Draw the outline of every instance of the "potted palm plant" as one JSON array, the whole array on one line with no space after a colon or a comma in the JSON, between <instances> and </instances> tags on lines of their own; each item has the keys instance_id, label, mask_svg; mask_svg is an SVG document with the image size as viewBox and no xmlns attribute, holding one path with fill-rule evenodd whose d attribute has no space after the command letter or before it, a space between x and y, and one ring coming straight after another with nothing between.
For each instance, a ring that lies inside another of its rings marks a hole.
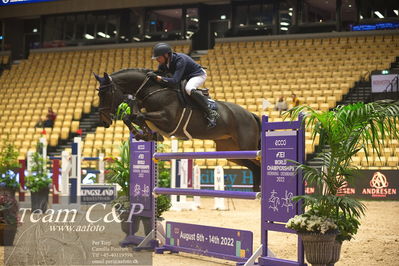
<instances>
[{"instance_id":1,"label":"potted palm plant","mask_svg":"<svg viewBox=\"0 0 399 266\"><path fill-rule=\"evenodd\" d=\"M14 241L15 236L17 231L18 217L18 204L14 196L7 194L2 194L0 197L0 246L12 246Z\"/></svg>"},{"instance_id":2,"label":"potted palm plant","mask_svg":"<svg viewBox=\"0 0 399 266\"><path fill-rule=\"evenodd\" d=\"M32 212L38 211L45 212L47 209L48 201L48 197L52 180L49 176L49 171L47 166L47 162L46 158L43 158L42 154L38 152L41 150L41 143L38 143L37 151L35 152L33 154L31 160L31 167L29 175L26 178L26 187L30 190L31 194L31 202Z\"/></svg>"},{"instance_id":3,"label":"potted palm plant","mask_svg":"<svg viewBox=\"0 0 399 266\"><path fill-rule=\"evenodd\" d=\"M10 195L14 198L15 191L19 189L19 184L16 179L16 171L20 166L18 160L18 156L19 154L15 147L9 140L8 135L7 138L3 141L2 146L0 150L0 194L6 194Z\"/></svg>"},{"instance_id":4,"label":"potted palm plant","mask_svg":"<svg viewBox=\"0 0 399 266\"><path fill-rule=\"evenodd\" d=\"M398 125L399 115L399 104L391 102L382 101L369 103L358 103L345 106L339 106L330 111L320 112L306 106L295 107L287 112L294 120L300 113L304 114L305 127L312 127L312 137L314 141L319 138L319 147L324 148L319 150L318 158L322 166L321 171L307 165L298 163L298 167L303 173L304 180L317 185L322 191L321 195L310 195L296 196L294 200L302 200L305 208L305 213L289 221L286 226L299 232L303 231L310 232L299 225L311 216L322 217L334 223L337 234L334 238L335 242L328 261L310 261L305 247L306 256L310 263L321 264L333 264L338 261L342 241L351 240L356 233L360 225L360 219L365 211L365 207L359 200L345 196L338 196L338 190L347 183L351 183L356 166L352 166L352 158L357 152L364 150L367 159L372 149L380 157L381 151L388 136L392 139L399 139Z\"/></svg>"}]
</instances>

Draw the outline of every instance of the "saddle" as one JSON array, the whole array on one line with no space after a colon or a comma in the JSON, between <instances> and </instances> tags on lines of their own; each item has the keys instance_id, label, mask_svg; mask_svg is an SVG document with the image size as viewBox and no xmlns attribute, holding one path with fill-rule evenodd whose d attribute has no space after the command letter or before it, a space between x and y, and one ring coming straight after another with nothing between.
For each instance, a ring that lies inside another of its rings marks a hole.
<instances>
[{"instance_id":1,"label":"saddle","mask_svg":"<svg viewBox=\"0 0 399 266\"><path fill-rule=\"evenodd\" d=\"M187 83L186 79L179 84L175 90L177 93L179 101L183 108L198 109L200 109L199 108L196 102L192 100L185 90L185 87ZM209 90L208 88L198 88L202 93L208 100L208 104L209 108L216 111L217 110L217 106L215 101L210 97Z\"/></svg>"}]
</instances>

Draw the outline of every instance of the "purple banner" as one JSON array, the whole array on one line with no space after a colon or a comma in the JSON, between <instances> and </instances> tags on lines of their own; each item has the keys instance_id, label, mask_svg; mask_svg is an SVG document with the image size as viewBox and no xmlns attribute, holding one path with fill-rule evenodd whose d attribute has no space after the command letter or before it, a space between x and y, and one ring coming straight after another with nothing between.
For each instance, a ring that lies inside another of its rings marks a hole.
<instances>
[{"instance_id":1,"label":"purple banner","mask_svg":"<svg viewBox=\"0 0 399 266\"><path fill-rule=\"evenodd\" d=\"M199 254L217 257L221 258L225 256L230 258L237 257L237 261L248 258L252 255L253 249L253 233L249 231L214 227L183 223L167 222L166 225L166 245L174 247L178 250Z\"/></svg>"},{"instance_id":2,"label":"purple banner","mask_svg":"<svg viewBox=\"0 0 399 266\"><path fill-rule=\"evenodd\" d=\"M151 192L153 186L152 181L153 172L152 163L153 145L151 142L137 141L133 138L131 138L130 154L131 158L130 169L131 180L130 187L130 195L132 203L139 203L143 204L144 208L143 214L146 214L146 210L151 213L153 207L152 204L152 190Z\"/></svg>"},{"instance_id":3,"label":"purple banner","mask_svg":"<svg viewBox=\"0 0 399 266\"><path fill-rule=\"evenodd\" d=\"M0 6L10 5L17 4L21 4L36 3L43 2L54 1L56 0L1 0L0 2Z\"/></svg>"},{"instance_id":4,"label":"purple banner","mask_svg":"<svg viewBox=\"0 0 399 266\"><path fill-rule=\"evenodd\" d=\"M297 131L271 131L265 133L265 144L266 150L262 152L266 163L261 171L265 171L266 178L264 186L263 184L264 192L263 205L266 210L265 218L269 221L282 222L286 222L296 214L297 214L297 207L292 200L292 197L297 195L297 177L294 163L287 161L290 160L297 161Z\"/></svg>"}]
</instances>

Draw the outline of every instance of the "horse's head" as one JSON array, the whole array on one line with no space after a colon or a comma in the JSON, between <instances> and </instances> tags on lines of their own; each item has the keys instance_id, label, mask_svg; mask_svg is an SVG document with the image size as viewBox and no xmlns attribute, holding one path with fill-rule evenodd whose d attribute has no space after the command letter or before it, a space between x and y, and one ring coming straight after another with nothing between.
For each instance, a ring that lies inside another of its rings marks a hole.
<instances>
[{"instance_id":1,"label":"horse's head","mask_svg":"<svg viewBox=\"0 0 399 266\"><path fill-rule=\"evenodd\" d=\"M95 74L94 75L97 80L100 84L98 90L99 100L99 108L100 120L103 126L107 128L111 125L113 121L113 117L119 104L123 101L123 95L121 91L117 88L111 77L106 73L104 73L104 77L101 77Z\"/></svg>"}]
</instances>

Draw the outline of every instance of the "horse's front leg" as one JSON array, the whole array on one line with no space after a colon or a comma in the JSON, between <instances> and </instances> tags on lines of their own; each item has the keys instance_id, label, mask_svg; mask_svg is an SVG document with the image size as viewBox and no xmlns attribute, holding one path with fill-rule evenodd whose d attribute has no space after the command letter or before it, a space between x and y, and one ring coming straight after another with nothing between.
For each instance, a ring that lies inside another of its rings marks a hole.
<instances>
[{"instance_id":1,"label":"horse's front leg","mask_svg":"<svg viewBox=\"0 0 399 266\"><path fill-rule=\"evenodd\" d=\"M152 140L161 141L165 140L164 139L161 135L157 133L153 133L152 131L145 122L146 120L151 122L155 124L159 124L161 122L167 122L166 116L166 112L164 111L154 111L156 112L151 112L141 113L137 115L135 122L136 123L142 128L144 133L148 137Z\"/></svg>"},{"instance_id":2,"label":"horse's front leg","mask_svg":"<svg viewBox=\"0 0 399 266\"><path fill-rule=\"evenodd\" d=\"M132 121L128 115L125 115L122 119L125 125L128 127L130 132L134 135L136 140L140 140L144 138L144 135L139 131L135 128L132 122Z\"/></svg>"}]
</instances>

